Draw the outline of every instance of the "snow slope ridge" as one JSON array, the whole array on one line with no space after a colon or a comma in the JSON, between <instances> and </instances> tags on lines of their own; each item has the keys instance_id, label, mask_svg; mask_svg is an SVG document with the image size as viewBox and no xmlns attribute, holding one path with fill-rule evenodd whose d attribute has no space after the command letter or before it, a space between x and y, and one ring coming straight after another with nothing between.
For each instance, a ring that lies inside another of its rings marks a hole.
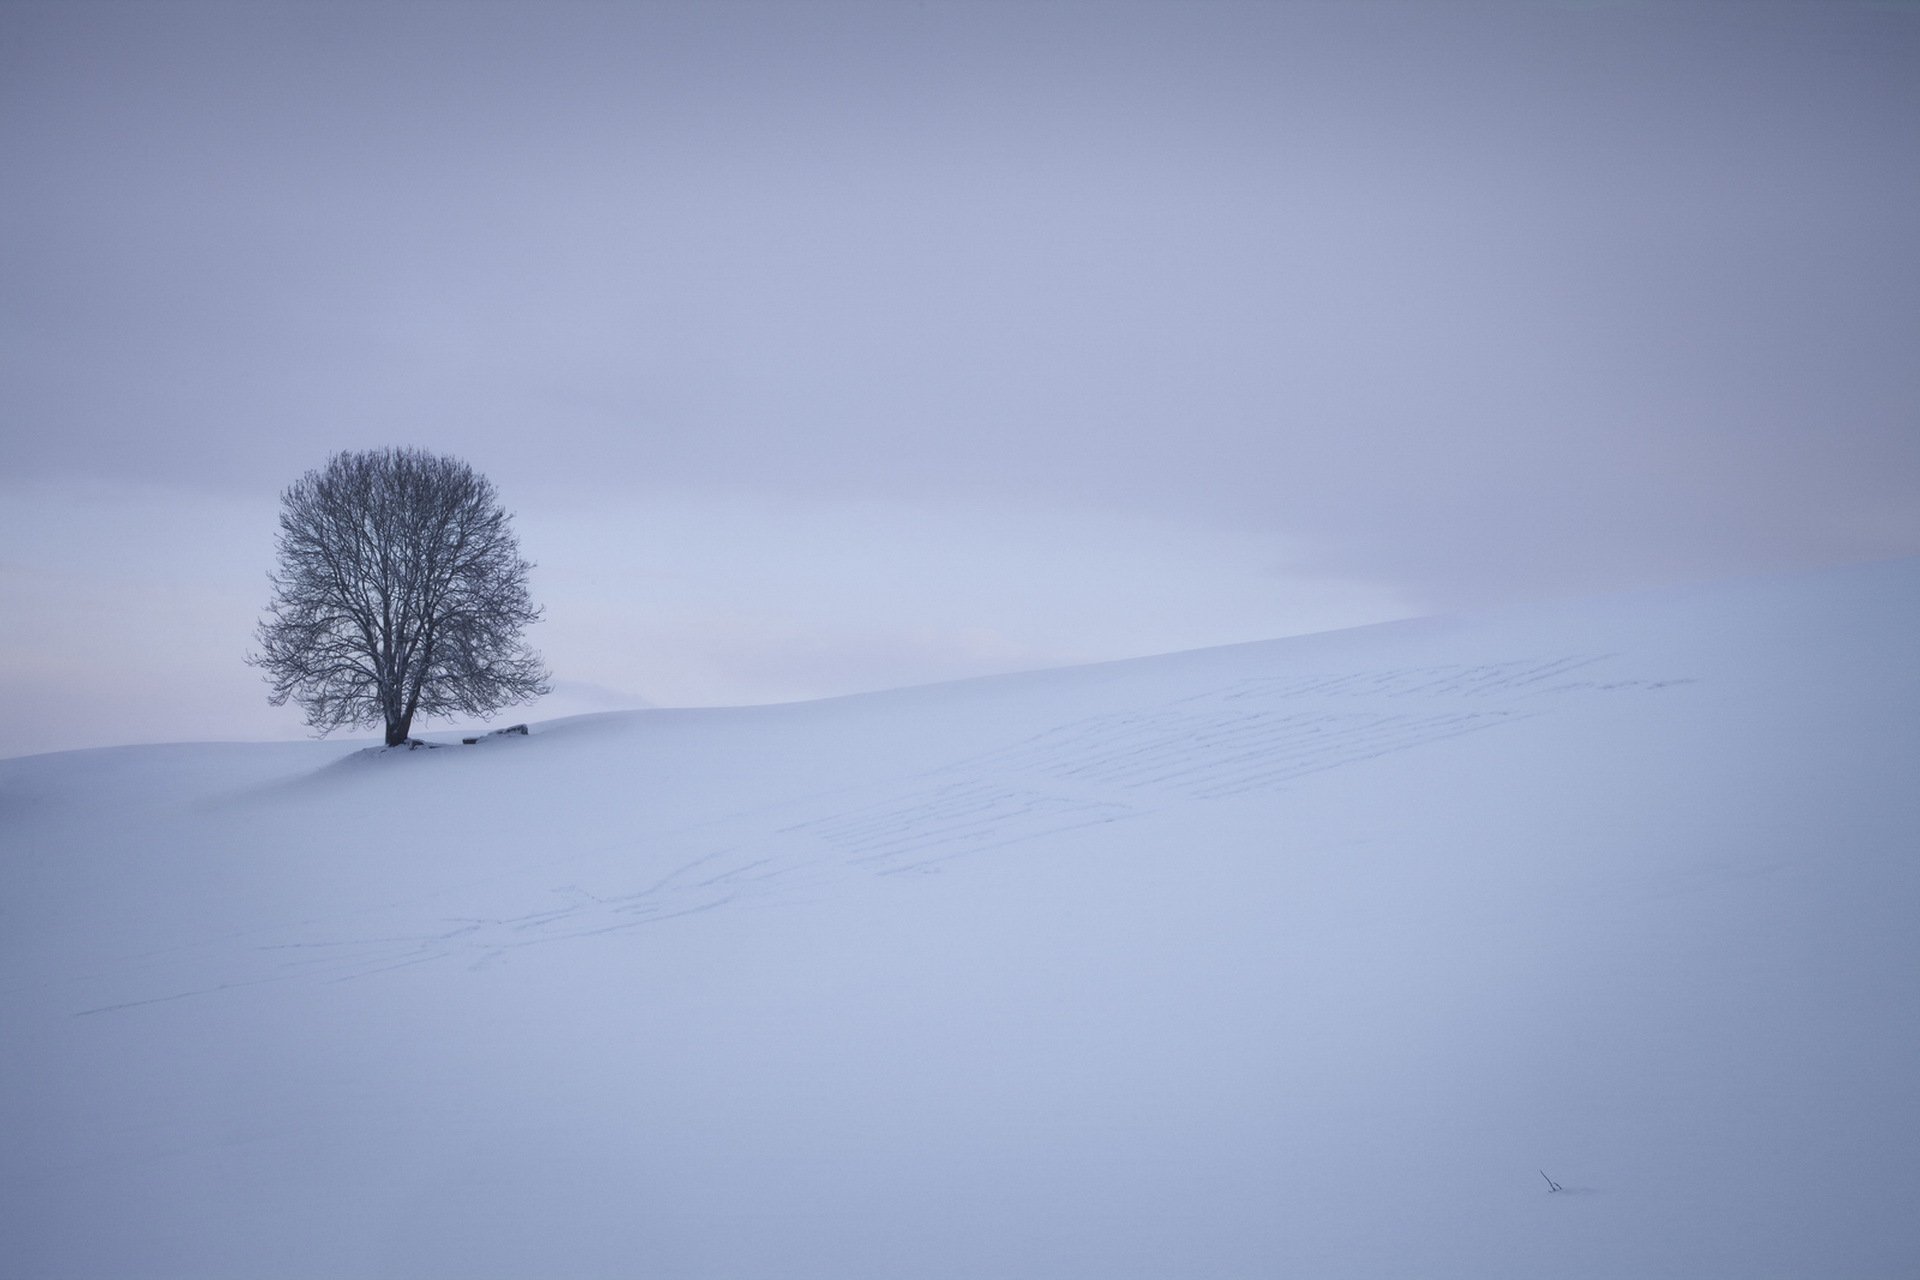
<instances>
[{"instance_id":1,"label":"snow slope ridge","mask_svg":"<svg viewBox=\"0 0 1920 1280\"><path fill-rule=\"evenodd\" d=\"M0 761L0 1119L0 1251L24 1276L1307 1277L1907 1276L1920 1270L1919 1078L1920 734L1920 563L1899 562L1768 581L1434 621L790 706L591 715L447 752L367 753L335 744L132 748Z\"/></svg>"}]
</instances>

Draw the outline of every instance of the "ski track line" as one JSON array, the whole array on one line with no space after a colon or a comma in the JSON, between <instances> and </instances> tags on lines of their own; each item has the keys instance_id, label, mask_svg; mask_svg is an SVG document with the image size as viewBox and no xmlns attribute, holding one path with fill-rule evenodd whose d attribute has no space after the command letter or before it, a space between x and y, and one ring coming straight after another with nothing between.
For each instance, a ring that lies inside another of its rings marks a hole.
<instances>
[{"instance_id":1,"label":"ski track line","mask_svg":"<svg viewBox=\"0 0 1920 1280\"><path fill-rule=\"evenodd\" d=\"M513 884L571 900L509 917L445 914L439 928L374 930L363 936L245 944L242 936L150 951L143 958L169 957L195 968L233 969L248 953L283 955L272 973L187 984L190 989L96 1005L76 1016L113 1012L251 986L305 979L338 984L464 956L478 970L527 947L614 934L755 901L773 903L859 877L900 875L1154 812L1169 797L1196 803L1271 791L1297 779L1546 715L1540 700L1577 693L1654 690L1690 680L1567 680L1617 655L1575 654L1484 663L1248 678L1158 704L1064 722L1006 745L879 788L842 788L763 811L764 830L699 854L634 891L575 883L535 888L540 869L509 872L388 905L345 913L357 919L430 906L481 885ZM855 798L865 789L867 800L832 814L777 826L778 814L833 796ZM136 978L156 966L121 964L95 978ZM603 858L623 850L617 841L596 852ZM1525 709L1485 705L1490 700L1525 703ZM1064 784L1088 794L1060 794Z\"/></svg>"}]
</instances>

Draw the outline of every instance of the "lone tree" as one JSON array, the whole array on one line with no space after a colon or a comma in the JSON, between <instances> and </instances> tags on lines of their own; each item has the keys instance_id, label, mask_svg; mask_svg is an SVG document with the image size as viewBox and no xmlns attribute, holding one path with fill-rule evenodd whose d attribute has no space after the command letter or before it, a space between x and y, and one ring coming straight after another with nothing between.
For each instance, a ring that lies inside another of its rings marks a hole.
<instances>
[{"instance_id":1,"label":"lone tree","mask_svg":"<svg viewBox=\"0 0 1920 1280\"><path fill-rule=\"evenodd\" d=\"M261 650L247 660L267 673L273 706L295 699L316 732L383 723L388 746L407 742L415 715L482 714L549 692L543 663L521 640L522 630L542 615L527 593L528 570L492 484L463 461L414 449L338 453L320 470L309 472L283 493L272 599L256 633Z\"/></svg>"}]
</instances>

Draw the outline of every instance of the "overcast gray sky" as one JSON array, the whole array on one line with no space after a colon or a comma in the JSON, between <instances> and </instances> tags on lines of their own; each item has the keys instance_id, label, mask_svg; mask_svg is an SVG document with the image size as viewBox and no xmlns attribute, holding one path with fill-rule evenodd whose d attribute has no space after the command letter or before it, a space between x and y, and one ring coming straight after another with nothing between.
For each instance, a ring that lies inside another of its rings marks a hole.
<instances>
[{"instance_id":1,"label":"overcast gray sky","mask_svg":"<svg viewBox=\"0 0 1920 1280\"><path fill-rule=\"evenodd\" d=\"M773 700L1234 641L1550 596L1920 552L1920 6L1900 3L1019 3L979 0L741 3L0 3L0 584L0 754L127 741L300 735L241 659L265 597L277 491L337 450L405 443L460 455L493 478L516 516L548 619L532 631L560 686L535 716L626 704Z\"/></svg>"}]
</instances>

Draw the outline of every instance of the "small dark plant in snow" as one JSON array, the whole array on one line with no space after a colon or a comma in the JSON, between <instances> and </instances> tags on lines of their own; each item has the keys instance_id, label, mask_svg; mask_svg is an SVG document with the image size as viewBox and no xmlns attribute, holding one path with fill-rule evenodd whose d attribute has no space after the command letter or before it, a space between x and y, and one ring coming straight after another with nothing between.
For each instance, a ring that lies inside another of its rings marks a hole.
<instances>
[{"instance_id":1,"label":"small dark plant in snow","mask_svg":"<svg viewBox=\"0 0 1920 1280\"><path fill-rule=\"evenodd\" d=\"M492 484L463 461L412 449L337 453L323 469L309 472L283 493L272 600L257 630L260 649L247 660L266 671L274 706L295 700L316 732L382 724L389 747L407 742L415 716L480 715L548 693L547 671L522 639L523 629L542 615L529 598L525 561Z\"/></svg>"}]
</instances>

